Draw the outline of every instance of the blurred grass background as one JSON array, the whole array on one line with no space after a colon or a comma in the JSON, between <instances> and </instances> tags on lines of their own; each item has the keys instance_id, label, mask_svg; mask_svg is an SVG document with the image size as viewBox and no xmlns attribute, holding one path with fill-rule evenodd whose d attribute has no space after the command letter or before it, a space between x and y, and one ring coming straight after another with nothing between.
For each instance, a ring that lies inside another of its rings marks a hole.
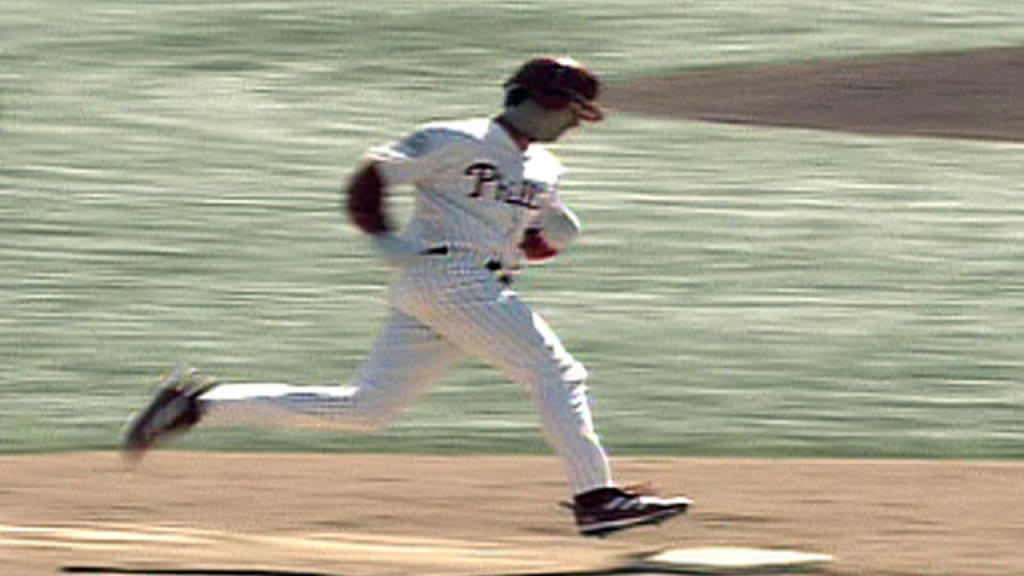
<instances>
[{"instance_id":1,"label":"blurred grass background","mask_svg":"<svg viewBox=\"0 0 1024 576\"><path fill-rule=\"evenodd\" d=\"M537 54L572 54L615 82L686 68L1024 44L1024 4L1011 1L859 2L853 7L792 0L727 3L678 2L298 1L124 3L119 1L0 1L0 453L112 448L129 413L147 400L160 376L175 366L196 365L232 381L342 382L357 369L383 316L387 273L337 211L339 189L363 151L431 119L492 114L501 100L500 82L524 60ZM590 370L598 428L613 454L1018 458L1024 456L1024 222L1021 145L716 125L612 114L609 120L556 146L569 171L562 189L586 226L578 247L551 266L532 268L518 286ZM526 394L491 370L469 362L383 436L255 430L206 430L181 444L200 449L545 452ZM408 211L408 193L396 205Z\"/></svg>"}]
</instances>

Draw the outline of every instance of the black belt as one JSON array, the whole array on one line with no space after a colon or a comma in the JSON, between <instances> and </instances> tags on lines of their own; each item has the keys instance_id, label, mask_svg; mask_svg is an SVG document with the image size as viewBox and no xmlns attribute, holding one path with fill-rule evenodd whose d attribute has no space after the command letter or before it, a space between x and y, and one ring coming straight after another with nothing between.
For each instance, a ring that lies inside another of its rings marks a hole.
<instances>
[{"instance_id":1,"label":"black belt","mask_svg":"<svg viewBox=\"0 0 1024 576\"><path fill-rule=\"evenodd\" d=\"M484 268L494 273L498 282L506 286L510 286L513 282L513 277L505 271L501 262L493 259L490 259L485 262Z\"/></svg>"},{"instance_id":2,"label":"black belt","mask_svg":"<svg viewBox=\"0 0 1024 576\"><path fill-rule=\"evenodd\" d=\"M500 260L492 259L488 259L484 264L484 268L492 272L496 275L498 281L505 285L511 285L512 281L512 277L503 271L503 266ZM450 252L448 245L438 245L426 249L421 252L422 255L433 255L437 256L446 255Z\"/></svg>"}]
</instances>

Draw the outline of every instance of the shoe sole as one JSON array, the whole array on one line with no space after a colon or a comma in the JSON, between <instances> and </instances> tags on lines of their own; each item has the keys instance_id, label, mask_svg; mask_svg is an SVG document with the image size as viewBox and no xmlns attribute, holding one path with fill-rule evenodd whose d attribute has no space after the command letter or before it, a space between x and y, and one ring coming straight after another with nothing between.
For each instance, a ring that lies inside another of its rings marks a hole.
<instances>
[{"instance_id":1,"label":"shoe sole","mask_svg":"<svg viewBox=\"0 0 1024 576\"><path fill-rule=\"evenodd\" d=\"M604 537L610 534L634 527L648 525L656 525L668 520L678 515L684 514L688 509L688 505L675 508L667 509L655 514L644 517L625 518L620 520L614 520L591 525L585 528L580 528L580 534L584 536Z\"/></svg>"}]
</instances>

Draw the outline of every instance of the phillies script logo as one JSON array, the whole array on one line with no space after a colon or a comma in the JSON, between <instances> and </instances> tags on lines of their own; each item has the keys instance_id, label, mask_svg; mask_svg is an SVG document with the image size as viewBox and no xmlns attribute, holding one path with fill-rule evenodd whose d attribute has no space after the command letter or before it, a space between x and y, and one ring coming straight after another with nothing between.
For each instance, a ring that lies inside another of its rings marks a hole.
<instances>
[{"instance_id":1,"label":"phillies script logo","mask_svg":"<svg viewBox=\"0 0 1024 576\"><path fill-rule=\"evenodd\" d=\"M491 187L496 188L501 185L501 174L494 165L483 162L478 162L471 165L465 169L464 174L475 178L475 186L469 197L477 198L484 195L485 188Z\"/></svg>"},{"instance_id":2,"label":"phillies script logo","mask_svg":"<svg viewBox=\"0 0 1024 576\"><path fill-rule=\"evenodd\" d=\"M543 185L535 182L526 182L522 185L518 186L502 180L502 176L495 165L484 162L477 162L466 168L463 174L473 177L475 181L473 189L469 196L473 198L491 198L497 201L533 209L540 208L536 198L544 191Z\"/></svg>"}]
</instances>

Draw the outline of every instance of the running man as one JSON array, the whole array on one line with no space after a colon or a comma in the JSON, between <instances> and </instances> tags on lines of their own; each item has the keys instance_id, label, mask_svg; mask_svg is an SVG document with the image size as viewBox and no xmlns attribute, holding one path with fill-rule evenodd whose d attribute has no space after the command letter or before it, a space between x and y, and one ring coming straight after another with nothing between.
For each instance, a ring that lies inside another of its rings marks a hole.
<instances>
[{"instance_id":1,"label":"running man","mask_svg":"<svg viewBox=\"0 0 1024 576\"><path fill-rule=\"evenodd\" d=\"M572 508L581 534L600 535L639 525L657 523L686 511L691 501L684 497L662 498L619 487L612 479L609 462L592 422L584 366L568 353L548 324L522 301L509 285L526 263L551 260L579 234L579 222L557 193L562 164L543 147L582 123L598 123L604 115L596 103L600 82L592 72L570 58L540 58L527 61L505 84L504 109L495 117L429 124L393 144L372 149L345 189L348 218L369 238L376 252L398 271L389 291L390 315L358 376L350 386L294 386L286 384L225 384L204 381L193 372L173 375L145 410L133 421L125 442L126 452L137 457L167 436L187 430L199 422L228 424L276 422L377 430L389 423L424 392L426 386L447 374L464 356L476 357L527 388L540 415L545 437L563 462L573 496ZM387 211L386 194L399 186L416 189L414 216L400 232Z\"/></svg>"}]
</instances>

